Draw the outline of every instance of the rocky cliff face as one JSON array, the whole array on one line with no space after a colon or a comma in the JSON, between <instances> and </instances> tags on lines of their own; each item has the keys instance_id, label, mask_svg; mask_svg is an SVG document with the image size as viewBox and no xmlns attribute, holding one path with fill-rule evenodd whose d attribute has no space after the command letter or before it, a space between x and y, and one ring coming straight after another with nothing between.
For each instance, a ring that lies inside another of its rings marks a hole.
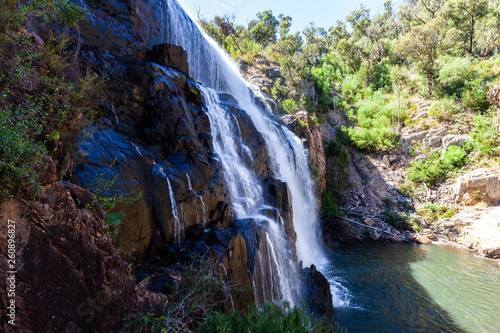
<instances>
[{"instance_id":1,"label":"rocky cliff face","mask_svg":"<svg viewBox=\"0 0 500 333\"><path fill-rule=\"evenodd\" d=\"M278 284L273 265L264 269L255 252L258 248L261 257L269 258L262 221L247 222L235 219L219 159L213 148L211 131L204 98L193 79L189 77L188 54L179 46L165 44L164 22L169 18L160 15L169 2L163 1L123 3L119 2L107 3L89 0L85 2L90 18L80 29L83 44L79 52L83 64L91 67L103 77L110 78L106 89L107 101L101 121L94 125L80 141L81 163L73 170L72 181L85 187L91 187L99 177L114 181L106 191L109 194L127 193L135 196L142 193L142 198L131 206L117 207L126 211L114 243L131 260L139 262L156 255L171 257L172 253L179 256L188 246L206 249L223 265L231 278L243 286L250 286L255 275L267 280L255 287L258 301L276 299L282 291L278 287L271 291L265 289ZM269 209L262 212L265 216L280 218L296 264L295 236L290 195L286 184L273 178L265 142L248 115L231 96L220 94L221 106L229 110L236 121L243 141L251 153L247 161L260 179ZM248 295L241 295L241 303L248 303Z\"/></svg>"},{"instance_id":2,"label":"rocky cliff face","mask_svg":"<svg viewBox=\"0 0 500 333\"><path fill-rule=\"evenodd\" d=\"M52 163L53 171L47 173L53 181L45 186L30 216L26 215L26 208L16 202L7 202L0 205L0 230L7 230L8 219L15 221L16 249L16 267L17 271L15 284L17 317L16 332L112 332L122 325L121 320L134 305L136 297L135 285L130 275L128 265L120 258L112 244L111 239L103 233L105 212L94 202L93 194L78 186L55 180L55 167ZM1 257L0 288L5 291L7 261L4 252ZM1 293L2 308L0 317L5 319L7 302L6 293ZM15 332L3 321L2 332ZM0 241L7 245L6 233L1 232Z\"/></svg>"},{"instance_id":3,"label":"rocky cliff face","mask_svg":"<svg viewBox=\"0 0 500 333\"><path fill-rule=\"evenodd\" d=\"M265 219L235 219L219 158L214 151L206 103L197 83L189 75L188 54L179 46L165 44L164 9L169 1L112 1L87 0L77 3L88 9L88 20L74 30L81 43L73 48L81 66L90 67L107 81L104 93L106 100L100 111L100 119L82 133L78 145L79 156L75 168L68 174L72 183L57 181L55 167L48 159L41 173L46 185L30 219L15 214L16 206L2 206L2 219L16 217L24 236L18 255L22 264L19 269L20 309L25 332L33 332L33 327L45 331L111 332L116 330L126 313L140 308L151 299L143 284L136 288L126 265L115 249L129 261L139 263L156 256L170 260L187 259L196 252L208 253L218 263L223 265L225 274L244 292L234 292L235 305L242 307L253 302L273 301L282 298L285 292L279 281L281 265L290 265L298 272L292 202L288 185L273 177L265 142L248 115L229 95L220 94L221 106L230 111L238 125L242 141L250 150L247 162L259 177L267 206L260 213L279 222L292 263L277 262L269 242ZM95 202L93 195L85 187L111 196L124 194L140 198L134 204L115 207L126 213L113 240L104 234L105 213ZM311 131L309 141L321 145L320 135ZM39 26L39 32L43 39L45 27ZM53 294L44 294L53 287L57 287ZM43 313L38 312L40 306L47 310Z\"/></svg>"}]
</instances>

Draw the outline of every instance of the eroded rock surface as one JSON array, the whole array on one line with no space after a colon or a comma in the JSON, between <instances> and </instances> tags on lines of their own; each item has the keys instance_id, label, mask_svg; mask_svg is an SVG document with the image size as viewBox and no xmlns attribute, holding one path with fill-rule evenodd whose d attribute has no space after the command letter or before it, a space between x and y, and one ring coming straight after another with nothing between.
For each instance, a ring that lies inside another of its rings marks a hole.
<instances>
[{"instance_id":1,"label":"eroded rock surface","mask_svg":"<svg viewBox=\"0 0 500 333\"><path fill-rule=\"evenodd\" d=\"M126 263L119 257L109 237L102 233L105 214L99 206L92 204L93 195L80 187L62 182L54 182L44 188L31 216L26 215L24 206L13 201L4 203L0 206L1 244L7 244L5 231L9 219L14 220L16 228L16 305L17 309L16 332L111 332L122 326L121 319L131 310L135 300L135 286ZM1 253L0 289L4 290L7 270L6 259ZM1 293L2 308L0 317L5 319L7 299L5 293ZM3 321L2 332L13 332L12 328Z\"/></svg>"}]
</instances>

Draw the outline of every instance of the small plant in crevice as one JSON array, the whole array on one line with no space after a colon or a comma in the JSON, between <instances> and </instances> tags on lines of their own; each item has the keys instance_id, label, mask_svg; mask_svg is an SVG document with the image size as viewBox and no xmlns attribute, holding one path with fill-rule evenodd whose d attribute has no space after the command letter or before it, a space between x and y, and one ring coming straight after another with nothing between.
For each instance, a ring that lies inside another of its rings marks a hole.
<instances>
[{"instance_id":1,"label":"small plant in crevice","mask_svg":"<svg viewBox=\"0 0 500 333\"><path fill-rule=\"evenodd\" d=\"M106 212L105 226L108 234L113 235L118 231L118 227L125 216L124 210L117 210L117 207L131 205L141 200L143 193L141 192L137 194L116 194L112 189L117 179L118 175L110 178L106 178L106 172L102 172L92 183L90 187L91 192L95 195L97 201ZM108 168L107 171L116 163L116 159Z\"/></svg>"}]
</instances>

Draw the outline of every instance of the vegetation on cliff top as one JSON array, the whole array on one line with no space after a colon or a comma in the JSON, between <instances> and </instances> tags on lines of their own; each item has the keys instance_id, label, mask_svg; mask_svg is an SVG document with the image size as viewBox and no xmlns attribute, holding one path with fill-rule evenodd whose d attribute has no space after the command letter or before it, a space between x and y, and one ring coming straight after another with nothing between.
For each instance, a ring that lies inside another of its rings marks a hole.
<instances>
[{"instance_id":1,"label":"vegetation on cliff top","mask_svg":"<svg viewBox=\"0 0 500 333\"><path fill-rule=\"evenodd\" d=\"M386 0L381 12L371 16L370 10L362 5L336 24L328 28L317 27L313 22L300 33L289 33L293 18L282 14L275 16L271 10L260 12L247 26L235 25L233 17L216 17L211 20L200 18L201 26L235 59L240 62L243 70L262 67L262 57L280 66L280 77L268 76L273 82L269 92L280 104L283 112L287 113L302 109L306 110L311 118L323 121L323 114L332 110L347 114L352 124L348 129L350 145L365 153L400 153L402 135L411 131L416 132L439 127L446 127L449 134L471 136L462 147L451 146L445 151L435 152L414 142L409 148L408 156L420 155L424 157L412 163L407 171L408 182L400 189L407 194L423 193L425 187L439 185L467 168L500 162L500 115L488 98L489 89L500 82L500 2L491 0L406 0L397 9L392 0ZM323 203L323 213L337 212L333 198L337 184L329 184ZM306 82L313 82L317 97L305 96L303 87ZM221 29L224 25L231 25L233 30Z\"/></svg>"}]
</instances>

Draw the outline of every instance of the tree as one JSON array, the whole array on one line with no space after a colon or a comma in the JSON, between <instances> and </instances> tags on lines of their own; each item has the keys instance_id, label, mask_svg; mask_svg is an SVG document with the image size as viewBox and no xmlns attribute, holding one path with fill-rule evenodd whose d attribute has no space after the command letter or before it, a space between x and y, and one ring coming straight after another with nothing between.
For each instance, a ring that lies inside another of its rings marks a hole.
<instances>
[{"instance_id":1,"label":"tree","mask_svg":"<svg viewBox=\"0 0 500 333\"><path fill-rule=\"evenodd\" d=\"M427 79L428 93L432 97L432 92L433 84L437 70L436 61L439 56L446 50L446 47L449 43L449 39L446 37L443 19L437 18L425 24L413 27L403 38L397 45L395 51L397 55L410 59L416 63Z\"/></svg>"},{"instance_id":2,"label":"tree","mask_svg":"<svg viewBox=\"0 0 500 333\"><path fill-rule=\"evenodd\" d=\"M464 48L470 55L474 56L474 47L476 28L479 21L484 17L485 17L488 11L488 0L450 0L445 4L444 13L445 17L449 19L451 26L459 30L462 42L463 42Z\"/></svg>"},{"instance_id":3,"label":"tree","mask_svg":"<svg viewBox=\"0 0 500 333\"><path fill-rule=\"evenodd\" d=\"M403 25L405 32L408 32L413 26L425 24L437 17L438 14L445 0L404 0L405 4L400 7L398 11L398 15L400 20Z\"/></svg>"},{"instance_id":4,"label":"tree","mask_svg":"<svg viewBox=\"0 0 500 333\"><path fill-rule=\"evenodd\" d=\"M289 16L288 15L286 16L280 13L278 17L279 19L280 40L282 40L288 36L292 22L292 18Z\"/></svg>"},{"instance_id":5,"label":"tree","mask_svg":"<svg viewBox=\"0 0 500 333\"><path fill-rule=\"evenodd\" d=\"M258 20L252 20L249 24L248 29L249 29L252 40L265 46L266 46L270 43L275 43L276 41L277 30L280 23L273 14L271 10L265 10L267 11L257 13L256 15Z\"/></svg>"}]
</instances>

